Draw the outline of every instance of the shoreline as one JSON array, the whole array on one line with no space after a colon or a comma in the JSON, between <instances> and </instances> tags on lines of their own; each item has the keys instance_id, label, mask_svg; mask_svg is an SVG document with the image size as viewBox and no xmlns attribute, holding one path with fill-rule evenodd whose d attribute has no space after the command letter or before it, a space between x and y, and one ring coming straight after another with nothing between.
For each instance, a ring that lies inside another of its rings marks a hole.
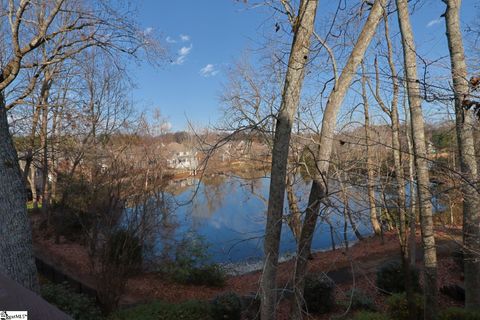
<instances>
[{"instance_id":1,"label":"shoreline","mask_svg":"<svg viewBox=\"0 0 480 320\"><path fill-rule=\"evenodd\" d=\"M233 277L245 275L257 272L263 269L263 259L252 261L247 261L228 263L218 263L225 271L228 276ZM289 252L279 256L278 264L280 264L292 261L296 259L296 253ZM312 250L310 254L316 254L330 252L334 251L332 246L324 249L320 249ZM351 248L355 246L361 242L357 239L348 242L348 247ZM343 249L347 246L343 243L335 247L335 251ZM373 238L375 236L369 235L363 239Z\"/></svg>"}]
</instances>

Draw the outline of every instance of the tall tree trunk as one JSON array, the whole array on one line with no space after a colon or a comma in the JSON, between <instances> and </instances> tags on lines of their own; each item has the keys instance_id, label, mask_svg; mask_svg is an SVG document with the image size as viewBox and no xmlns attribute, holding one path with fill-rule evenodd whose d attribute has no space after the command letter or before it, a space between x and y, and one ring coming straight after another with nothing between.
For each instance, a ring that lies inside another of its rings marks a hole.
<instances>
[{"instance_id":1,"label":"tall tree trunk","mask_svg":"<svg viewBox=\"0 0 480 320\"><path fill-rule=\"evenodd\" d=\"M391 106L389 113L391 119L392 139L392 144L395 178L395 185L397 193L397 199L396 199L399 228L399 239L402 257L402 265L405 276L405 284L409 315L409 319L416 319L416 312L414 290L410 270L409 252L408 245L408 226L406 216L406 197L404 175L403 161L400 136L400 124L398 108L399 87L396 69L393 57L393 50L390 38L388 14L384 11L384 29L388 52L387 57L391 75L393 92ZM379 103L383 104L380 97L379 86L379 71L377 58L375 61L376 89L375 95ZM386 105L382 107L386 109Z\"/></svg>"},{"instance_id":2,"label":"tall tree trunk","mask_svg":"<svg viewBox=\"0 0 480 320\"><path fill-rule=\"evenodd\" d=\"M294 183L294 178L293 173L289 173L287 176L286 190L287 194L287 198L289 210L289 214L287 217L287 222L297 242L299 241L301 230L301 211L298 205L298 201L294 191L293 185Z\"/></svg>"},{"instance_id":3,"label":"tall tree trunk","mask_svg":"<svg viewBox=\"0 0 480 320\"><path fill-rule=\"evenodd\" d=\"M32 163L34 159L35 145L36 129L37 129L40 112L41 110L39 106L34 106L31 131L29 139L29 144L26 151L26 155L24 171L23 172L24 176L24 180L27 180L28 175L30 174L30 170ZM33 191L34 186L32 184L32 193Z\"/></svg>"},{"instance_id":4,"label":"tall tree trunk","mask_svg":"<svg viewBox=\"0 0 480 320\"><path fill-rule=\"evenodd\" d=\"M49 110L48 101L50 93L50 89L52 84L52 72L46 69L40 93L39 103L39 107L42 113L42 116L40 132L40 145L42 153L41 155L42 171L42 182L41 180L42 187L41 191L42 205L42 213L46 216L48 212L49 198L49 183L48 178L49 174L48 161L48 114ZM49 224L49 220L47 216L47 221Z\"/></svg>"},{"instance_id":5,"label":"tall tree trunk","mask_svg":"<svg viewBox=\"0 0 480 320\"><path fill-rule=\"evenodd\" d=\"M55 132L56 128L55 129L57 119L55 114L54 117L52 128L52 133L51 137L50 150L51 166L50 170L52 179L51 180L50 187L49 202L52 203L56 200L57 188L57 182L58 178L57 173L57 161L55 151L56 153L56 137L53 132Z\"/></svg>"},{"instance_id":6,"label":"tall tree trunk","mask_svg":"<svg viewBox=\"0 0 480 320\"><path fill-rule=\"evenodd\" d=\"M301 319L303 314L303 300L304 282L311 245L321 201L326 197L326 192L327 188L326 183L330 158L332 150L334 138L334 131L336 124L337 114L358 67L363 58L368 47L374 35L379 22L381 20L385 4L385 0L375 0L370 12L369 16L361 32L336 85L330 95L323 116L317 160L317 167L320 171L315 174L309 196L307 209L298 246L294 280L294 290L295 300L292 311L292 318L297 319Z\"/></svg>"},{"instance_id":7,"label":"tall tree trunk","mask_svg":"<svg viewBox=\"0 0 480 320\"><path fill-rule=\"evenodd\" d=\"M404 173L400 140L400 130L398 110L396 106L392 109L392 143L395 173L395 178L397 193L397 204L400 226L399 230L400 238L400 242L402 253L408 261L408 253L407 230L406 209Z\"/></svg>"},{"instance_id":8,"label":"tall tree trunk","mask_svg":"<svg viewBox=\"0 0 480 320\"><path fill-rule=\"evenodd\" d=\"M61 106L56 106L53 110L53 117L52 124L50 149L51 167L52 180L51 183L50 202L57 200L57 189L58 173L57 175L58 170L57 165L58 167L58 161L56 157L56 153L58 145L58 141L57 136L58 131L61 126L62 113L61 112Z\"/></svg>"},{"instance_id":9,"label":"tall tree trunk","mask_svg":"<svg viewBox=\"0 0 480 320\"><path fill-rule=\"evenodd\" d=\"M267 214L267 218L264 243L265 260L263 273L261 281L261 316L263 320L275 319L275 308L277 303L276 292L276 279L282 223L289 146L293 121L300 99L300 94L310 47L310 39L313 32L318 0L301 0L296 23L294 27L294 36L284 86L281 106L277 119L272 154L271 178Z\"/></svg>"},{"instance_id":10,"label":"tall tree trunk","mask_svg":"<svg viewBox=\"0 0 480 320\"><path fill-rule=\"evenodd\" d=\"M362 76L362 94L364 110L364 116L365 122L364 126L365 130L365 145L366 151L367 183L367 187L368 199L370 210L370 219L373 230L376 235L380 235L381 231L381 226L378 219L377 210L375 191L375 180L374 167L371 149L370 146L371 140L370 125L369 106L365 83L366 81L365 77L365 73L363 71ZM363 63L362 65L362 72L363 70Z\"/></svg>"},{"instance_id":11,"label":"tall tree trunk","mask_svg":"<svg viewBox=\"0 0 480 320\"><path fill-rule=\"evenodd\" d=\"M395 178L395 185L397 193L397 200L396 202L398 211L399 233L400 242L402 253L408 261L407 225L406 220L406 203L405 198L406 194L405 189L404 174L400 136L400 124L398 110L398 85L396 81L396 77L395 68L393 64L393 58L388 58L392 73L393 85L393 97L391 106L392 106L390 114L391 118L392 134L392 143ZM376 73L378 76L378 66L376 66ZM385 21L386 25L389 21Z\"/></svg>"},{"instance_id":12,"label":"tall tree trunk","mask_svg":"<svg viewBox=\"0 0 480 320\"><path fill-rule=\"evenodd\" d=\"M480 248L480 196L477 191L477 181L478 177L473 130L473 116L472 111L465 110L463 100L468 98L469 88L462 36L460 29L459 12L461 4L461 0L444 0L447 7L445 14L448 44L451 60L451 69L453 82L455 101L456 129L461 174L464 180L462 184L463 204L463 237L465 252L464 260L465 276L465 308L480 308L480 260L479 256Z\"/></svg>"},{"instance_id":13,"label":"tall tree trunk","mask_svg":"<svg viewBox=\"0 0 480 320\"><path fill-rule=\"evenodd\" d=\"M325 218L326 223L329 225L332 248L332 251L334 251L336 250L335 237L335 230L330 220L329 219L328 214L329 216L328 210L325 214L326 217Z\"/></svg>"},{"instance_id":14,"label":"tall tree trunk","mask_svg":"<svg viewBox=\"0 0 480 320\"><path fill-rule=\"evenodd\" d=\"M410 197L409 212L409 226L410 230L409 237L409 255L411 268L416 266L416 234L417 212L417 194L415 182L415 170L414 155L412 138L411 133L410 119L408 115L406 95L404 97L403 106L404 112L406 116L406 137L408 149L408 154L409 162L408 160L409 176L409 193Z\"/></svg>"},{"instance_id":15,"label":"tall tree trunk","mask_svg":"<svg viewBox=\"0 0 480 320\"><path fill-rule=\"evenodd\" d=\"M363 240L363 237L358 229L358 228L353 217L352 218L352 214L349 203L349 199L347 191L345 187L342 187L343 190L342 193L344 205L344 212L348 218L352 229L355 235L359 241Z\"/></svg>"},{"instance_id":16,"label":"tall tree trunk","mask_svg":"<svg viewBox=\"0 0 480 320\"><path fill-rule=\"evenodd\" d=\"M380 78L378 61L375 57L375 73L376 83L374 97L384 112L388 114L391 120L392 140L392 149L395 177L395 188L397 192L397 200L396 202L398 211L399 235L402 253L406 258L408 256L407 245L407 229L405 207L406 209L404 175L402 156L400 134L400 125L398 109L398 104L399 88L396 69L393 58L393 50L390 37L388 15L385 11L383 15L384 21L384 30L387 47L387 58L390 71L390 75L392 82L392 95L391 108L388 109L380 94Z\"/></svg>"},{"instance_id":17,"label":"tall tree trunk","mask_svg":"<svg viewBox=\"0 0 480 320\"><path fill-rule=\"evenodd\" d=\"M27 213L26 204L25 180L23 179L19 165L17 155L9 129L3 93L0 90L0 258L0 272L21 284L25 287L34 291L38 292L39 288L35 263L33 256L32 237L30 224Z\"/></svg>"},{"instance_id":18,"label":"tall tree trunk","mask_svg":"<svg viewBox=\"0 0 480 320\"><path fill-rule=\"evenodd\" d=\"M34 110L33 114L32 125L29 141L29 144L26 151L25 166L23 172L23 179L29 183L31 189L32 195L33 208L38 210L38 198L36 178L36 170L35 165L32 166L34 160L35 154L35 143L36 131L40 112L40 108L38 106L34 106Z\"/></svg>"},{"instance_id":19,"label":"tall tree trunk","mask_svg":"<svg viewBox=\"0 0 480 320\"><path fill-rule=\"evenodd\" d=\"M33 162L35 155L36 136L38 123L40 118L40 114L43 112L47 102L51 85L52 76L53 74L47 68L44 72L44 76L42 81L42 85L40 91L40 95L38 99L37 103L34 107L34 111L32 121L32 125L29 142L29 145L27 149L27 155L24 173L24 179L26 179L30 168ZM37 200L33 198L34 202L34 207L37 208L38 206ZM37 195L36 185L32 185L32 194L34 188ZM42 202L44 193L42 188ZM44 129L42 126L41 130L43 130ZM44 132L41 131L41 135Z\"/></svg>"},{"instance_id":20,"label":"tall tree trunk","mask_svg":"<svg viewBox=\"0 0 480 320\"><path fill-rule=\"evenodd\" d=\"M49 174L48 151L48 111L47 100L43 100L42 113L41 134L40 141L42 153L41 159L42 167L42 191L41 189L42 206L41 210L45 217L48 213L49 197ZM47 223L50 222L47 216Z\"/></svg>"},{"instance_id":21,"label":"tall tree trunk","mask_svg":"<svg viewBox=\"0 0 480 320\"><path fill-rule=\"evenodd\" d=\"M408 0L396 0L398 12L398 18L403 48L408 97L410 110L416 169L417 175L418 195L422 236L422 243L424 251L424 284L425 306L425 319L435 319L437 314L437 262L434 232L434 227L429 187L429 177L426 142L424 128L424 120L421 103L420 89L417 75L416 52L414 40L410 22L408 4Z\"/></svg>"},{"instance_id":22,"label":"tall tree trunk","mask_svg":"<svg viewBox=\"0 0 480 320\"><path fill-rule=\"evenodd\" d=\"M30 167L28 181L31 187L32 199L33 205L33 207L36 211L38 208L37 190L36 186L37 184L36 177L36 171L35 167Z\"/></svg>"}]
</instances>

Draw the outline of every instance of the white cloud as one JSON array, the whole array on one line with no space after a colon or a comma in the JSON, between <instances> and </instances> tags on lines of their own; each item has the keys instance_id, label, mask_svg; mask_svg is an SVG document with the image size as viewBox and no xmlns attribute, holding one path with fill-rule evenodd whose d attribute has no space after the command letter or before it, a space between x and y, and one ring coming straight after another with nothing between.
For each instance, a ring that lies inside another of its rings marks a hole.
<instances>
[{"instance_id":1,"label":"white cloud","mask_svg":"<svg viewBox=\"0 0 480 320\"><path fill-rule=\"evenodd\" d=\"M161 126L161 130L165 132L165 131L169 131L172 127L172 126L171 122L165 121L167 122L162 123Z\"/></svg>"},{"instance_id":2,"label":"white cloud","mask_svg":"<svg viewBox=\"0 0 480 320\"><path fill-rule=\"evenodd\" d=\"M190 53L192 49L193 45L191 45L188 47L184 46L179 49L177 58L173 63L173 64L180 65L184 63L187 57Z\"/></svg>"},{"instance_id":3,"label":"white cloud","mask_svg":"<svg viewBox=\"0 0 480 320\"><path fill-rule=\"evenodd\" d=\"M217 70L213 64L207 64L206 66L201 69L200 70L200 74L205 77L208 77L217 75L219 71Z\"/></svg>"},{"instance_id":4,"label":"white cloud","mask_svg":"<svg viewBox=\"0 0 480 320\"><path fill-rule=\"evenodd\" d=\"M188 55L192 48L192 45L188 46L190 47L185 47L185 46L180 49L179 51L179 55Z\"/></svg>"},{"instance_id":5,"label":"white cloud","mask_svg":"<svg viewBox=\"0 0 480 320\"><path fill-rule=\"evenodd\" d=\"M178 42L169 36L166 37L166 42L169 43L175 43Z\"/></svg>"},{"instance_id":6,"label":"white cloud","mask_svg":"<svg viewBox=\"0 0 480 320\"><path fill-rule=\"evenodd\" d=\"M428 22L427 27L428 28L432 27L433 26L442 22L442 18L437 18L439 19L435 19Z\"/></svg>"},{"instance_id":7,"label":"white cloud","mask_svg":"<svg viewBox=\"0 0 480 320\"><path fill-rule=\"evenodd\" d=\"M178 39L174 38L175 37L167 36L166 38L166 42L169 43L185 42L189 42L191 38L189 35L181 34L180 34Z\"/></svg>"},{"instance_id":8,"label":"white cloud","mask_svg":"<svg viewBox=\"0 0 480 320\"><path fill-rule=\"evenodd\" d=\"M152 33L154 29L151 27L147 27L146 29L145 27L144 34L146 36L147 36Z\"/></svg>"}]
</instances>

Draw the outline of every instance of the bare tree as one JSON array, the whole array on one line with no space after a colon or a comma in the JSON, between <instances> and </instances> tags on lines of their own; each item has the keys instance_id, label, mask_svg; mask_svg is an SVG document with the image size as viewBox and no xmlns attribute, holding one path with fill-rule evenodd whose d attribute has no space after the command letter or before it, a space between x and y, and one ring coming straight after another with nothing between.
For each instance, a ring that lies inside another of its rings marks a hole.
<instances>
[{"instance_id":1,"label":"bare tree","mask_svg":"<svg viewBox=\"0 0 480 320\"><path fill-rule=\"evenodd\" d=\"M305 216L298 248L295 269L294 283L295 301L292 313L292 317L296 319L301 319L303 315L303 294L306 269L313 236L321 203L327 195L327 187L326 182L328 171L330 156L332 152L337 115L339 109L344 99L358 66L361 62L379 23L382 17L385 4L384 0L376 0L371 8L370 13L343 70L329 97L323 116L319 145L316 160L316 169L308 201L308 205Z\"/></svg>"},{"instance_id":2,"label":"bare tree","mask_svg":"<svg viewBox=\"0 0 480 320\"><path fill-rule=\"evenodd\" d=\"M285 193L287 166L291 133L294 118L300 99L300 94L303 82L310 49L310 39L313 32L318 0L301 0L299 7L296 22L293 28L294 36L290 53L280 109L276 119L275 137L273 142L271 176L264 244L265 262L261 282L261 319L275 319L275 309L277 301L276 286L276 278L283 217L283 208Z\"/></svg>"},{"instance_id":3,"label":"bare tree","mask_svg":"<svg viewBox=\"0 0 480 320\"><path fill-rule=\"evenodd\" d=\"M475 144L473 130L474 117L472 109L468 110L465 104L469 94L469 83L467 77L467 68L460 24L459 13L461 4L461 0L443 0L447 7L445 15L448 45L450 53L455 105L456 132L462 179L463 209L463 228L465 280L465 306L472 309L480 307L480 262L478 255L480 251L480 215L479 211L480 197L478 190L478 177L477 164L475 156Z\"/></svg>"},{"instance_id":4,"label":"bare tree","mask_svg":"<svg viewBox=\"0 0 480 320\"><path fill-rule=\"evenodd\" d=\"M417 184L418 198L424 255L424 283L425 305L425 319L435 319L437 312L437 263L432 208L430 200L428 163L426 141L425 135L421 93L417 74L416 51L409 15L408 0L396 0L398 12L398 18L402 42L408 98L410 110L416 169L417 175Z\"/></svg>"},{"instance_id":5,"label":"bare tree","mask_svg":"<svg viewBox=\"0 0 480 320\"><path fill-rule=\"evenodd\" d=\"M381 226L378 219L377 213L377 209L375 191L375 177L371 147L371 132L370 123L369 104L366 89L366 78L365 73L364 66L362 63L362 77L361 81L362 87L362 95L364 111L364 115L365 141L366 155L367 185L368 199L370 208L370 219L374 233L379 236L382 233Z\"/></svg>"},{"instance_id":6,"label":"bare tree","mask_svg":"<svg viewBox=\"0 0 480 320\"><path fill-rule=\"evenodd\" d=\"M0 67L0 211L0 233L2 237L0 244L0 269L10 277L30 289L39 290L32 250L31 232L26 210L25 184L20 170L7 119L7 110L19 103L6 104L5 92L20 74L28 70L37 69L42 70L49 66L74 56L85 49L94 46L107 50L135 54L145 43L143 36L131 21L123 17L106 2L95 2L59 0L47 0L39 1L23 0L15 1L1 1L0 27L6 41L2 41L2 59ZM48 43L61 43L60 50L54 50L45 56L33 54ZM20 95L20 101L34 90L38 77L36 72Z\"/></svg>"}]
</instances>

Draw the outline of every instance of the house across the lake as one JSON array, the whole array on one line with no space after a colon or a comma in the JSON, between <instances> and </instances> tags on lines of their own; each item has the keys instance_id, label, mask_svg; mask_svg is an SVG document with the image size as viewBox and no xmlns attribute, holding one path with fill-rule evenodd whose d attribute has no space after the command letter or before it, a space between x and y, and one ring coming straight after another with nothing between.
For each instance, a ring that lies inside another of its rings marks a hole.
<instances>
[{"instance_id":1,"label":"house across the lake","mask_svg":"<svg viewBox=\"0 0 480 320\"><path fill-rule=\"evenodd\" d=\"M198 166L197 152L194 149L178 143L174 142L166 145L167 155L167 166L172 169L181 170L191 171L195 172L197 170Z\"/></svg>"}]
</instances>

